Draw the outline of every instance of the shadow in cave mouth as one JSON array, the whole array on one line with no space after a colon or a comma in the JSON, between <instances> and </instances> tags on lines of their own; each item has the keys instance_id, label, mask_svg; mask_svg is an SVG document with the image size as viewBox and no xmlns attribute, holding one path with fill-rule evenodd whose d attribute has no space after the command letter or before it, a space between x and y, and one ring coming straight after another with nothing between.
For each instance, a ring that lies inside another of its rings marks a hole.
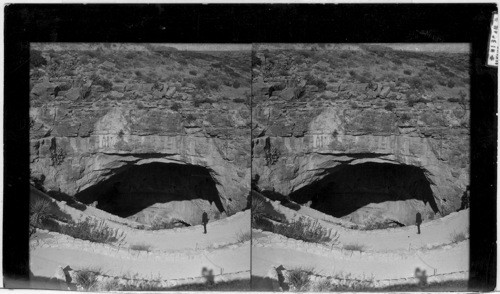
<instances>
[{"instance_id":1,"label":"shadow in cave mouth","mask_svg":"<svg viewBox=\"0 0 500 294\"><path fill-rule=\"evenodd\" d=\"M210 175L208 169L200 166L168 163L151 163L142 165L131 165L120 168L113 176L76 194L75 198L84 203L88 204L95 203L97 208L118 216L146 224L152 224L159 221L166 223L176 223L186 225L195 225L201 223L202 213L206 211L210 219L217 218L224 209L214 180Z\"/></svg>"},{"instance_id":2,"label":"shadow in cave mouth","mask_svg":"<svg viewBox=\"0 0 500 294\"><path fill-rule=\"evenodd\" d=\"M433 218L435 213L439 212L429 183L421 169L413 166L382 163L363 163L355 165L341 165L330 170L328 175L316 182L300 189L290 194L290 199L294 201L335 217L346 219L359 224L367 224L371 222L392 222L407 225L415 224L416 213L420 212L425 219Z\"/></svg>"}]
</instances>

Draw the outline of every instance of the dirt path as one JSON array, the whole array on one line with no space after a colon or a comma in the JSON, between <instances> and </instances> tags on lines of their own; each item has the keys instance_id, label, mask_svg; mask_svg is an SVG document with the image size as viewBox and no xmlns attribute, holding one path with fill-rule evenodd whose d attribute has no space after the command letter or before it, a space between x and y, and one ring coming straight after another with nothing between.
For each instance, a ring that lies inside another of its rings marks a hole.
<instances>
[{"instance_id":1,"label":"dirt path","mask_svg":"<svg viewBox=\"0 0 500 294\"><path fill-rule=\"evenodd\" d=\"M297 267L306 268L314 268L318 274L327 276L341 273L350 274L354 277L362 278L371 277L375 279L393 279L413 277L416 267L426 271L428 275L449 273L469 270L469 240L452 244L452 233L468 232L469 220L469 210L464 210L434 221L430 221L422 225L420 235L416 234L416 227L412 226L383 230L364 231L346 228L327 221L320 221L323 226L340 233L339 244L335 245L319 245L291 239L268 232L255 232L252 250L252 275L265 277L273 266L283 265L287 269ZM280 208L280 213L284 213L287 218L298 218L300 214L287 208ZM363 247L362 252L342 249L347 244L355 244Z\"/></svg>"},{"instance_id":2,"label":"dirt path","mask_svg":"<svg viewBox=\"0 0 500 294\"><path fill-rule=\"evenodd\" d=\"M129 259L118 256L96 252L90 252L65 248L37 248L31 252L30 263L30 268L34 275L44 277L52 277L56 271L57 267L69 265L73 269L91 268L99 269L105 274L112 276L134 276L136 273L138 278L151 279L174 279L201 276L202 267L212 270L214 274L239 272L249 270L250 254L250 247L248 242L247 245L232 249L228 248L190 256L165 258L145 258Z\"/></svg>"},{"instance_id":3,"label":"dirt path","mask_svg":"<svg viewBox=\"0 0 500 294\"><path fill-rule=\"evenodd\" d=\"M364 246L364 250L387 252L395 250L407 250L410 248L418 248L443 244L450 244L453 240L452 235L464 232L468 237L469 223L469 209L456 212L442 218L427 222L421 225L421 234L417 235L417 226L410 226L380 230L376 230L366 231L354 229L349 229L341 225L333 223L336 219L341 224L342 220L331 217L327 220L322 216L311 215L311 210L303 210L295 211L277 204L273 202L273 207L289 219L296 219L301 216L310 217L317 217L322 226L338 232L340 236L339 240L341 244L358 244Z\"/></svg>"},{"instance_id":4,"label":"dirt path","mask_svg":"<svg viewBox=\"0 0 500 294\"><path fill-rule=\"evenodd\" d=\"M273 266L283 265L287 269L298 267L306 269L311 268L321 275L350 274L352 278L372 277L376 279L392 279L413 277L416 267L426 271L428 275L448 273L460 271L467 271L469 267L469 261L468 257L469 247L468 240L449 248L415 252L415 251L404 254L380 253L362 253L335 249L329 252L325 250L312 250L303 245L285 245L270 244L266 246L252 246L252 275L264 277Z\"/></svg>"}]
</instances>

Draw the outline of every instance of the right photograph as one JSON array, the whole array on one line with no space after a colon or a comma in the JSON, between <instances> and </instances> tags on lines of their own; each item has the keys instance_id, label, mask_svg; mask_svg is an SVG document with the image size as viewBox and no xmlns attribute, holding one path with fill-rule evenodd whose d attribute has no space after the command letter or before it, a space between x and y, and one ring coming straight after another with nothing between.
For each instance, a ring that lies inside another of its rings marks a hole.
<instances>
[{"instance_id":1,"label":"right photograph","mask_svg":"<svg viewBox=\"0 0 500 294\"><path fill-rule=\"evenodd\" d=\"M462 291L467 289L469 273L470 83L470 44L254 44L252 52L252 257L252 290L283 291Z\"/></svg>"}]
</instances>

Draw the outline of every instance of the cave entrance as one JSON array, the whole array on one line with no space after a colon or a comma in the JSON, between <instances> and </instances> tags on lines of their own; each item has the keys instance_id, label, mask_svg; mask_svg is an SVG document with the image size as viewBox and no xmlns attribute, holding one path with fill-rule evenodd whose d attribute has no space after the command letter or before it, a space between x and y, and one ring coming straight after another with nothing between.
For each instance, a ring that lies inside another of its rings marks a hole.
<instances>
[{"instance_id":1,"label":"cave entrance","mask_svg":"<svg viewBox=\"0 0 500 294\"><path fill-rule=\"evenodd\" d=\"M429 183L421 169L413 166L382 163L363 163L355 165L341 165L329 170L327 175L320 180L302 188L290 194L290 199L294 201L335 217L342 218L360 224L375 224L373 223L400 225L415 225L416 212L420 212L424 220L433 219L435 214L439 211L433 196Z\"/></svg>"},{"instance_id":2,"label":"cave entrance","mask_svg":"<svg viewBox=\"0 0 500 294\"><path fill-rule=\"evenodd\" d=\"M206 168L200 166L169 163L151 163L140 165L129 165L120 169L112 176L106 180L86 189L75 195L76 199L86 204L91 204L100 209L115 215L149 225L155 225L162 224L166 227L171 227L187 225L196 225L201 223L202 214L205 210L211 220L217 219L224 210L219 194L216 188L216 183Z\"/></svg>"}]
</instances>

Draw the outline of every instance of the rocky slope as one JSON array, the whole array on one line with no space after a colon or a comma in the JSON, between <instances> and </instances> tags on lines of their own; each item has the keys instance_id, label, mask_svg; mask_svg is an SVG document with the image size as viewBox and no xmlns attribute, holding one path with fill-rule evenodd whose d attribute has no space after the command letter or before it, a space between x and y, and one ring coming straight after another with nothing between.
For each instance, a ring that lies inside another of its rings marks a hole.
<instances>
[{"instance_id":1,"label":"rocky slope","mask_svg":"<svg viewBox=\"0 0 500 294\"><path fill-rule=\"evenodd\" d=\"M31 52L30 93L31 180L38 186L50 193L74 197L97 184L102 183L136 166L162 163L174 166L200 167L214 184L219 196L222 209L212 201L201 201L192 208L209 211L211 218L222 211L231 214L245 207L250 181L249 110L250 80L250 52L245 50L212 52L202 51L183 51L159 45L73 44L32 44ZM154 192L165 193L164 187ZM128 192L118 189L121 194Z\"/></svg>"},{"instance_id":2,"label":"rocky slope","mask_svg":"<svg viewBox=\"0 0 500 294\"><path fill-rule=\"evenodd\" d=\"M272 198L290 198L302 204L314 205L315 198L322 188L337 194L344 194L345 201L360 202L363 197L348 197L372 191L394 199L389 206L376 200L362 208L371 211L364 216L362 210L344 217L361 223L374 214L380 220L392 210L391 220L403 223L409 222L408 215L412 215L413 221L417 211L422 212L425 219L455 211L460 207L462 194L469 182L469 85L467 53L398 51L387 47L372 45L307 46L290 48L283 46L259 45L252 53L253 76L252 85L252 120L252 169L254 186ZM395 165L403 169L401 176L408 174L407 178L391 183L390 179L369 181L364 179L374 172L354 172L349 187L336 191L334 175L349 172L345 166L362 168L367 164L382 166L390 175ZM391 188L406 182L406 188L391 192ZM427 188L429 196L416 195ZM318 186L318 190L304 193L314 185Z\"/></svg>"}]
</instances>

